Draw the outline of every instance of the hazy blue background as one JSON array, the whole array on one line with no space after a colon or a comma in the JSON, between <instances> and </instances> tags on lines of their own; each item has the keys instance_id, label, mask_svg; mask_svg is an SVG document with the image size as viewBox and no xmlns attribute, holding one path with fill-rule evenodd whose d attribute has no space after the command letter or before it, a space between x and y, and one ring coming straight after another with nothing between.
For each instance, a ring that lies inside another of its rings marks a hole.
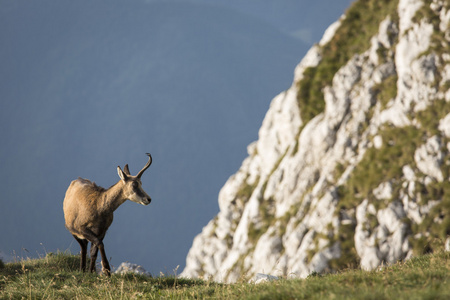
<instances>
[{"instance_id":1,"label":"hazy blue background","mask_svg":"<svg viewBox=\"0 0 450 300\"><path fill-rule=\"evenodd\" d=\"M257 138L258 129L273 97L290 86L295 66L314 42L318 42L324 30L344 12L351 0L215 0L181 1L107 0L0 0L0 185L2 192L0 203L0 250L5 260L14 256L33 257L57 250L79 253L79 246L64 226L62 202L70 181L81 176L107 188L119 180L115 168L128 163L134 175L146 162L145 152L152 152L154 163L142 177L144 188L154 201L146 207L128 201L116 211L114 221L104 241L107 254L115 268L123 261L138 263L154 274L171 271L179 265L181 271L193 239L218 211L217 194L229 176L236 172L246 155L246 146Z\"/></svg>"}]
</instances>

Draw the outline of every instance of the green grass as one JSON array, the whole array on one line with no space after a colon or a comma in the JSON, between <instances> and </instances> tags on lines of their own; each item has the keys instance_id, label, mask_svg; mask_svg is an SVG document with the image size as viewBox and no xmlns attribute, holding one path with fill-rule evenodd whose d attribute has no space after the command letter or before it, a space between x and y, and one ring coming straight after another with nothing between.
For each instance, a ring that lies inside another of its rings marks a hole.
<instances>
[{"instance_id":1,"label":"green grass","mask_svg":"<svg viewBox=\"0 0 450 300\"><path fill-rule=\"evenodd\" d=\"M0 270L0 299L163 299L332 299L448 299L450 295L450 252L440 252L419 257L374 271L349 270L334 274L322 275L314 274L305 279L286 279L257 285L244 282L232 284L223 284L202 280L183 279L172 276L152 278L138 275L114 275L110 277L78 272L79 256L60 253L33 260L29 259L14 263L6 263Z\"/></svg>"}]
</instances>

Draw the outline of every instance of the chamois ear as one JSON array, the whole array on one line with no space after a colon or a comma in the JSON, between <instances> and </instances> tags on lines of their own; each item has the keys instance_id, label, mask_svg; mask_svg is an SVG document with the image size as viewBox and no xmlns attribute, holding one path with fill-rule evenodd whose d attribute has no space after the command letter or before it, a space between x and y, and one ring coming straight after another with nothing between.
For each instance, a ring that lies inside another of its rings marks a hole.
<instances>
[{"instance_id":1,"label":"chamois ear","mask_svg":"<svg viewBox=\"0 0 450 300\"><path fill-rule=\"evenodd\" d=\"M125 165L123 170L125 174L130 175L131 175L129 169L128 164Z\"/></svg>"},{"instance_id":2,"label":"chamois ear","mask_svg":"<svg viewBox=\"0 0 450 300\"><path fill-rule=\"evenodd\" d=\"M128 178L127 174L125 174L121 169L119 165L117 168L117 170L118 174L122 181L125 182L126 182Z\"/></svg>"}]
</instances>

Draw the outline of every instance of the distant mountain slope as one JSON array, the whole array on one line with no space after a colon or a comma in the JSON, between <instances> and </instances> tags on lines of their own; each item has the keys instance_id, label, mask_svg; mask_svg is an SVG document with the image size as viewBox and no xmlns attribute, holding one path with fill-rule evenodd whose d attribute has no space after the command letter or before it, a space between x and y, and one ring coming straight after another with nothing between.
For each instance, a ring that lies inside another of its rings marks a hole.
<instances>
[{"instance_id":1,"label":"distant mountain slope","mask_svg":"<svg viewBox=\"0 0 450 300\"><path fill-rule=\"evenodd\" d=\"M282 34L268 24L230 10L204 5L135 1L69 1L61 0L23 1L1 1L0 10L0 83L0 122L2 171L0 181L3 194L0 212L0 247L6 254L16 250L17 255L33 255L45 249L66 249L74 241L63 225L62 204L65 191L71 181L79 176L91 179L106 187L118 181L115 166L129 163L133 173L146 162L145 152L152 152L154 163L143 179L144 186L153 199L152 205L145 208L127 203L117 211L115 220L105 241L114 266L124 261L135 260L151 272L170 271L183 261L193 237L208 219L219 210L214 200L222 182L238 168L238 163L245 155L242 146L254 139L271 97L286 87L295 65L306 49L304 45ZM78 251L76 243L71 250Z\"/></svg>"},{"instance_id":2,"label":"distant mountain slope","mask_svg":"<svg viewBox=\"0 0 450 300\"><path fill-rule=\"evenodd\" d=\"M359 267L370 270L411 256L444 248L450 251L450 35L450 1L390 0L354 2L343 18L328 29L319 45L313 47L297 67L292 87L274 98L260 129L258 141L249 145L248 156L237 173L231 176L219 194L220 211L194 240L182 276L212 278L219 281L233 282L244 276L250 278L258 272L284 276L305 277L313 272L332 272L349 267Z\"/></svg>"}]
</instances>

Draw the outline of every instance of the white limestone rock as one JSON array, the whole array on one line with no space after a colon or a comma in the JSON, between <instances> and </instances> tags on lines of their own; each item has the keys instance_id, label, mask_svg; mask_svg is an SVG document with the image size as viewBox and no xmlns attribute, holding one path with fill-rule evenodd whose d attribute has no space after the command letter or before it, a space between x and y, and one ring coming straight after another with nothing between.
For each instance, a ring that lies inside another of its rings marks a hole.
<instances>
[{"instance_id":1,"label":"white limestone rock","mask_svg":"<svg viewBox=\"0 0 450 300\"><path fill-rule=\"evenodd\" d=\"M440 134L425 138L407 163L399 166L397 161L375 162L396 166L396 178L383 178L372 186L369 195L350 208L341 201L358 201L354 199L341 199L340 187L348 187L349 180L368 151L389 151L390 140L383 140L383 129L408 126L421 130L421 123L416 116L438 101L450 101L450 92L444 89L450 78L450 55L429 51L435 29L427 20L415 21L416 12L429 3L422 0L400 0L398 8L399 24L387 15L379 26L379 32L371 38L369 49L352 57L334 75L331 85L323 89L325 109L308 122L301 119L297 97L300 80L305 78L305 69L319 65L323 58L320 48L331 41L345 17L330 27L319 44L313 46L296 68L291 87L274 98L260 129L258 140L248 146L248 155L238 172L230 177L219 194L220 211L194 240L186 260L186 267L180 276L209 278L223 282L234 282L245 277L255 278L258 273L287 277L304 278L314 272L331 271L332 262L341 258L344 251L339 237L344 227L353 230L355 249L362 268L372 270L383 264L409 258L413 254L410 239L425 237L425 233L411 234L410 224L421 224L441 199L422 201L420 190L432 183L448 180L440 168L447 163L450 149L450 114L438 122ZM449 30L450 12L437 0L430 4L440 18L439 28L443 28L442 36L450 42ZM396 95L386 103L380 104L376 90L392 77L396 76ZM388 55L380 60L379 50L387 51Z\"/></svg>"},{"instance_id":2,"label":"white limestone rock","mask_svg":"<svg viewBox=\"0 0 450 300\"><path fill-rule=\"evenodd\" d=\"M379 200L384 200L393 198L392 197L392 192L393 192L392 188L392 184L389 182L383 182L375 189L373 191L374 196Z\"/></svg>"},{"instance_id":3,"label":"white limestone rock","mask_svg":"<svg viewBox=\"0 0 450 300\"><path fill-rule=\"evenodd\" d=\"M274 281L279 280L280 279L276 276L261 273L257 273L255 277L255 278L250 281L252 283L257 284Z\"/></svg>"},{"instance_id":4,"label":"white limestone rock","mask_svg":"<svg viewBox=\"0 0 450 300\"><path fill-rule=\"evenodd\" d=\"M127 262L122 262L115 272L113 273L118 274L124 274L131 273L148 276L151 276L151 274L145 270L142 266L135 264Z\"/></svg>"},{"instance_id":5,"label":"white limestone rock","mask_svg":"<svg viewBox=\"0 0 450 300\"><path fill-rule=\"evenodd\" d=\"M445 137L450 138L450 113L440 121L438 129L443 133Z\"/></svg>"},{"instance_id":6,"label":"white limestone rock","mask_svg":"<svg viewBox=\"0 0 450 300\"><path fill-rule=\"evenodd\" d=\"M425 144L418 148L415 153L414 156L415 161L420 171L434 179L440 182L443 181L443 175L440 166L442 162L443 158L443 154L440 149L441 147L440 140L437 136L433 136L427 140Z\"/></svg>"}]
</instances>

